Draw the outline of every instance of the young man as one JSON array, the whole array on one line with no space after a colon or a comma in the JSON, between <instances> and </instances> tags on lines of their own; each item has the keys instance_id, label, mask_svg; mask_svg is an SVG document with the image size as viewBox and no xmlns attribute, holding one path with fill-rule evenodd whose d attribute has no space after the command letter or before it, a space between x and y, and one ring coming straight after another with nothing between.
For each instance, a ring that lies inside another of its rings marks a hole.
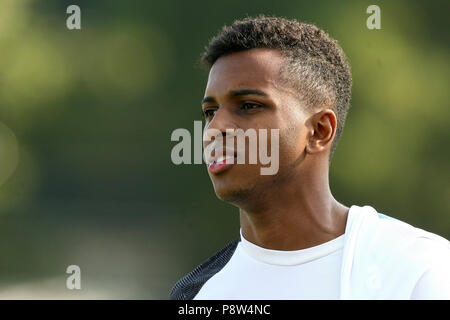
<instances>
[{"instance_id":1,"label":"young man","mask_svg":"<svg viewBox=\"0 0 450 320\"><path fill-rule=\"evenodd\" d=\"M225 160L214 158L207 166L217 197L240 208L241 238L231 243L179 281L171 292L171 299L450 299L450 244L446 239L380 214L373 207L346 206L338 202L331 193L328 180L329 162L342 132L351 97L351 72L344 53L335 40L315 26L281 18L261 16L234 22L232 26L226 27L208 45L202 59L210 68L209 76L202 107L206 119L205 130L214 129L226 136L229 129L279 129L279 168L275 175L261 175L261 164L231 164Z\"/></svg>"}]
</instances>

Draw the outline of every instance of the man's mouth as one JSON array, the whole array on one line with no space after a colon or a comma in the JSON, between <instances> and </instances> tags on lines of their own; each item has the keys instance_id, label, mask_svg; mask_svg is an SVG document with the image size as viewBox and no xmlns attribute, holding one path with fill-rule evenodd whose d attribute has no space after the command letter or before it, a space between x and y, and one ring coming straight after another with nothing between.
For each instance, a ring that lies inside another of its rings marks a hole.
<instances>
[{"instance_id":1,"label":"man's mouth","mask_svg":"<svg viewBox=\"0 0 450 320\"><path fill-rule=\"evenodd\" d=\"M227 155L225 156L220 156L209 164L208 167L209 172L213 174L217 174L222 172L226 170L236 163L236 155Z\"/></svg>"}]
</instances>

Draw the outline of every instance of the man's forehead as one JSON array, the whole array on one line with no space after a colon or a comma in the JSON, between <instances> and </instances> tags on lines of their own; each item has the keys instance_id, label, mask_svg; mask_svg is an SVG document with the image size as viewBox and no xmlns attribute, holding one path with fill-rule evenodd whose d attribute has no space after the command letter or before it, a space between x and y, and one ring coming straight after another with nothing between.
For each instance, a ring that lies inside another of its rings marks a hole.
<instances>
[{"instance_id":1,"label":"man's forehead","mask_svg":"<svg viewBox=\"0 0 450 320\"><path fill-rule=\"evenodd\" d=\"M231 90L239 86L244 87L253 86L270 87L274 81L278 81L280 68L284 58L278 50L261 48L243 51L224 56L218 59L211 68L208 79L207 90L210 89L223 91L228 89Z\"/></svg>"},{"instance_id":2,"label":"man's forehead","mask_svg":"<svg viewBox=\"0 0 450 320\"><path fill-rule=\"evenodd\" d=\"M250 88L265 91L270 97L290 95L296 96L296 89L282 78L280 70L286 58L282 54L280 50L272 49L258 48L231 54L220 58L215 62L210 71L204 97L211 96L229 95L230 91Z\"/></svg>"}]
</instances>

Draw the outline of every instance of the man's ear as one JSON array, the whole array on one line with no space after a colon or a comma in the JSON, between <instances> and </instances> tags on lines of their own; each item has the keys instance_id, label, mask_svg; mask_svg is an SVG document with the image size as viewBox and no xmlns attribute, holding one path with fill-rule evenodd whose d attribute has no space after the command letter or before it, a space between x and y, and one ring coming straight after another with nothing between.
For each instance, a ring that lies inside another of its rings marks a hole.
<instances>
[{"instance_id":1,"label":"man's ear","mask_svg":"<svg viewBox=\"0 0 450 320\"><path fill-rule=\"evenodd\" d=\"M337 119L336 115L334 111L330 109L323 109L318 112L312 115L307 121L307 125L309 130L308 137L308 141L306 145L306 152L310 154L318 153L331 148L332 143L334 138L337 126Z\"/></svg>"}]
</instances>

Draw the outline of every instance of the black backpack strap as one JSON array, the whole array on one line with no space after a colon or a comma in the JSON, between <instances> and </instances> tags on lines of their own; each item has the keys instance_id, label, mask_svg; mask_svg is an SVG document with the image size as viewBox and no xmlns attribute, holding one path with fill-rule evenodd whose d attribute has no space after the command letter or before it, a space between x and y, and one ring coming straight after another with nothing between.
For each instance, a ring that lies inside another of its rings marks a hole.
<instances>
[{"instance_id":1,"label":"black backpack strap","mask_svg":"<svg viewBox=\"0 0 450 320\"><path fill-rule=\"evenodd\" d=\"M235 251L240 239L237 239L229 244L181 279L175 284L170 294L170 299L175 300L192 300L197 294L205 283L225 266L231 258Z\"/></svg>"}]
</instances>

